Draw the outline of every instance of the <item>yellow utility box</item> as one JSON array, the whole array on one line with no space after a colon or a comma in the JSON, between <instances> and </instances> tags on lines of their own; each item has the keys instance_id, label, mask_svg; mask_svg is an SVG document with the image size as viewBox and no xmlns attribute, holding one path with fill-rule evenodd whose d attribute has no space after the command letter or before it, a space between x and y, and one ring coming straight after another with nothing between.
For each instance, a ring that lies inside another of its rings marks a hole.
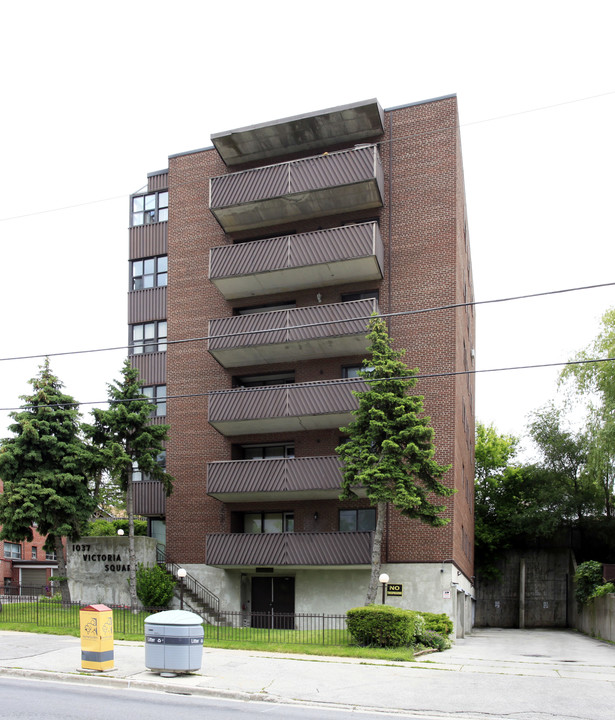
<instances>
[{"instance_id":1,"label":"yellow utility box","mask_svg":"<svg viewBox=\"0 0 615 720\"><path fill-rule=\"evenodd\" d=\"M80 609L81 664L83 669L102 671L113 669L114 665L113 634L113 611L103 604L96 604Z\"/></svg>"}]
</instances>

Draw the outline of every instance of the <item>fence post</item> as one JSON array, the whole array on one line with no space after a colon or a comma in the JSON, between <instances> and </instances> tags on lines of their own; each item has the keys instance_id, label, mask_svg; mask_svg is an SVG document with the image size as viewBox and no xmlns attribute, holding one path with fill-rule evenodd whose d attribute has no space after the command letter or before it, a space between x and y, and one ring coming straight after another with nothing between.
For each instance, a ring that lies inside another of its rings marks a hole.
<instances>
[{"instance_id":1,"label":"fence post","mask_svg":"<svg viewBox=\"0 0 615 720\"><path fill-rule=\"evenodd\" d=\"M323 612L322 619L322 641L323 647L325 644L325 615Z\"/></svg>"}]
</instances>

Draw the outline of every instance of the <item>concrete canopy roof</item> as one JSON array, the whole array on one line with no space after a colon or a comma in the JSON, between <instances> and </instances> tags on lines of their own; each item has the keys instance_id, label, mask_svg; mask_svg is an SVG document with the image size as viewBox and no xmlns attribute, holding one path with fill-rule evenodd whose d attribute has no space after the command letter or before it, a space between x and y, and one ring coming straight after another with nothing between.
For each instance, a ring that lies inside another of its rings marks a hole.
<instances>
[{"instance_id":1,"label":"concrete canopy roof","mask_svg":"<svg viewBox=\"0 0 615 720\"><path fill-rule=\"evenodd\" d=\"M310 152L324 150L343 143L357 143L377 137L383 133L384 113L376 99L346 105L219 133L212 134L211 139L216 149L227 166L258 162L306 151Z\"/></svg>"}]
</instances>

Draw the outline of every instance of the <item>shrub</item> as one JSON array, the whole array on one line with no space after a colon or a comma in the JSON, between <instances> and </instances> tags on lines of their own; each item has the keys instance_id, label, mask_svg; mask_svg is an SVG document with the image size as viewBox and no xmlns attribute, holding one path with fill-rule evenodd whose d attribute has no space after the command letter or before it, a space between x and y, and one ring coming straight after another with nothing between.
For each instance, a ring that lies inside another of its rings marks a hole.
<instances>
[{"instance_id":1,"label":"shrub","mask_svg":"<svg viewBox=\"0 0 615 720\"><path fill-rule=\"evenodd\" d=\"M579 611L585 605L597 587L603 584L602 565L596 561L586 561L578 566L574 576L575 586L575 595Z\"/></svg>"},{"instance_id":2,"label":"shrub","mask_svg":"<svg viewBox=\"0 0 615 720\"><path fill-rule=\"evenodd\" d=\"M143 563L139 563L136 575L136 588L137 596L145 607L167 607L173 596L176 583L170 575L158 565L148 566L144 566Z\"/></svg>"},{"instance_id":3,"label":"shrub","mask_svg":"<svg viewBox=\"0 0 615 720\"><path fill-rule=\"evenodd\" d=\"M62 603L62 596L60 592L56 592L51 596L47 596L43 595L39 596L39 603Z\"/></svg>"},{"instance_id":4,"label":"shrub","mask_svg":"<svg viewBox=\"0 0 615 720\"><path fill-rule=\"evenodd\" d=\"M615 586L613 582L609 582L595 588L589 599L592 599L597 597L601 597L608 594L615 593Z\"/></svg>"},{"instance_id":5,"label":"shrub","mask_svg":"<svg viewBox=\"0 0 615 720\"><path fill-rule=\"evenodd\" d=\"M451 642L448 638L437 632L432 630L425 630L420 640L421 644L429 648L435 648L438 652L451 648Z\"/></svg>"},{"instance_id":6,"label":"shrub","mask_svg":"<svg viewBox=\"0 0 615 720\"><path fill-rule=\"evenodd\" d=\"M90 536L112 536L116 535L118 529L122 529L127 536L128 534L128 519L118 519L111 521L103 519L98 519L88 523L81 537ZM134 524L135 536L143 536L147 535L147 521L135 519Z\"/></svg>"},{"instance_id":7,"label":"shrub","mask_svg":"<svg viewBox=\"0 0 615 720\"><path fill-rule=\"evenodd\" d=\"M454 627L453 622L447 614L443 613L438 614L426 612L421 612L420 615L424 618L427 631L433 631L446 638L453 632Z\"/></svg>"},{"instance_id":8,"label":"shrub","mask_svg":"<svg viewBox=\"0 0 615 720\"><path fill-rule=\"evenodd\" d=\"M348 630L357 643L364 646L391 647L409 646L413 644L418 625L420 632L423 627L422 619L417 613L383 605L369 605L348 610L346 614Z\"/></svg>"}]
</instances>

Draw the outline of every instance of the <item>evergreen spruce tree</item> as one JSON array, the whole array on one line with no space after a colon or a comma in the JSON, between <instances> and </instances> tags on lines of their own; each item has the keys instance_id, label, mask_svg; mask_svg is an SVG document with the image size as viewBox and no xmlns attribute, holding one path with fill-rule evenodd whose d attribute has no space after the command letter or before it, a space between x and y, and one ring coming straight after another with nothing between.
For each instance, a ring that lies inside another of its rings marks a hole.
<instances>
[{"instance_id":1,"label":"evergreen spruce tree","mask_svg":"<svg viewBox=\"0 0 615 720\"><path fill-rule=\"evenodd\" d=\"M133 610L137 608L136 576L137 566L134 538L133 463L149 477L162 483L167 496L171 493L173 479L157 461L164 448L169 426L152 424L151 420L152 406L150 400L142 394L138 370L132 367L128 358L123 366L120 380L108 386L109 394L109 406L107 410L93 409L94 423L88 432L100 454L100 465L126 494L126 508L129 524L130 597Z\"/></svg>"},{"instance_id":2,"label":"evergreen spruce tree","mask_svg":"<svg viewBox=\"0 0 615 720\"><path fill-rule=\"evenodd\" d=\"M47 536L45 550L56 552L63 601L70 601L63 542L63 537L77 540L95 508L95 499L88 486L89 450L81 437L78 405L72 397L61 392L63 385L51 372L49 360L45 359L38 376L29 382L33 389L32 395L21 396L25 407L10 414L14 422L8 427L14 436L3 440L0 445L0 474L5 489L0 496L0 538L12 541L33 541L32 526L36 525L38 532Z\"/></svg>"},{"instance_id":3,"label":"evergreen spruce tree","mask_svg":"<svg viewBox=\"0 0 615 720\"><path fill-rule=\"evenodd\" d=\"M359 373L367 382L368 390L354 392L360 402L354 421L342 431L348 434L348 439L336 449L344 463L341 499L357 498L356 490L359 486L364 489L371 504L378 509L372 549L371 574L366 604L375 603L380 571L381 551L386 505L390 503L408 518L416 518L432 526L443 526L449 521L440 515L446 508L431 501L434 496L444 498L453 494L454 490L440 482L443 475L449 468L439 465L434 459L433 429L429 425L430 418L423 416L423 397L406 393L416 385L415 370L410 370L401 360L403 353L392 349L384 320L374 317L369 323L370 357L363 361L363 370Z\"/></svg>"}]
</instances>

